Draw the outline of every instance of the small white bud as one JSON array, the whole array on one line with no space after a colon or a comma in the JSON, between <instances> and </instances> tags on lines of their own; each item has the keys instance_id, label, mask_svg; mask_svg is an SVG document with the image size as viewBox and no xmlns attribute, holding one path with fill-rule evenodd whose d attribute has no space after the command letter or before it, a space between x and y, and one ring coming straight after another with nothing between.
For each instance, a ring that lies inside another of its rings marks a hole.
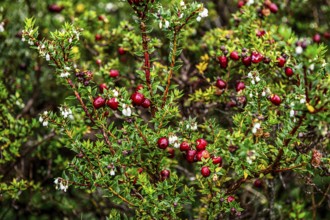
<instances>
[{"instance_id":1,"label":"small white bud","mask_svg":"<svg viewBox=\"0 0 330 220\"><path fill-rule=\"evenodd\" d=\"M47 53L45 57L46 61L49 61L50 59L50 55Z\"/></svg>"}]
</instances>

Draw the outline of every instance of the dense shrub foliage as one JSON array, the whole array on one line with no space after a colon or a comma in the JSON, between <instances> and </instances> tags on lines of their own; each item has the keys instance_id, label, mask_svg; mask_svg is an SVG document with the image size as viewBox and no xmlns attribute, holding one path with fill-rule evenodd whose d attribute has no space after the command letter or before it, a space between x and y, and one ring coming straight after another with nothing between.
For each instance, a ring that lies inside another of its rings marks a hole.
<instances>
[{"instance_id":1,"label":"dense shrub foliage","mask_svg":"<svg viewBox=\"0 0 330 220\"><path fill-rule=\"evenodd\" d=\"M330 106L329 23L330 11L329 2L312 0L273 1L267 0L214 1L148 0L104 1L37 1L20 0L0 2L0 68L0 128L0 218L55 219L266 219L329 219L329 174Z\"/></svg>"}]
</instances>

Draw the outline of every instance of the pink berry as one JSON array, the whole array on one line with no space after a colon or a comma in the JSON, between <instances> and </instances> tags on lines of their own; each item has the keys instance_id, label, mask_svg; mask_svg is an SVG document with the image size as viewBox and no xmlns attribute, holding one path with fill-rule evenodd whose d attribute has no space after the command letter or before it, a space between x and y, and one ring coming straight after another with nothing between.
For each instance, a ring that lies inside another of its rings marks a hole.
<instances>
[{"instance_id":1,"label":"pink berry","mask_svg":"<svg viewBox=\"0 0 330 220\"><path fill-rule=\"evenodd\" d=\"M186 159L189 163L193 163L195 161L195 157L197 153L197 151L195 150L188 150L186 153Z\"/></svg>"},{"instance_id":2,"label":"pink berry","mask_svg":"<svg viewBox=\"0 0 330 220\"><path fill-rule=\"evenodd\" d=\"M313 37L313 41L316 43L320 43L321 41L321 35L319 34L315 34Z\"/></svg>"},{"instance_id":3,"label":"pink berry","mask_svg":"<svg viewBox=\"0 0 330 220\"><path fill-rule=\"evenodd\" d=\"M221 68L227 68L228 64L228 60L226 56L222 55L223 56L219 56L218 59L219 63Z\"/></svg>"},{"instance_id":4,"label":"pink berry","mask_svg":"<svg viewBox=\"0 0 330 220\"><path fill-rule=\"evenodd\" d=\"M281 103L281 99L278 95L274 94L272 96L271 94L270 100L274 105L279 106Z\"/></svg>"},{"instance_id":5,"label":"pink berry","mask_svg":"<svg viewBox=\"0 0 330 220\"><path fill-rule=\"evenodd\" d=\"M206 150L201 150L203 151L198 151L196 155L196 157L197 161L201 161L203 157L205 159L206 159L210 157L209 152Z\"/></svg>"},{"instance_id":6,"label":"pink berry","mask_svg":"<svg viewBox=\"0 0 330 220\"><path fill-rule=\"evenodd\" d=\"M118 50L119 55L124 55L126 52L124 48L123 47L119 47Z\"/></svg>"},{"instance_id":7,"label":"pink berry","mask_svg":"<svg viewBox=\"0 0 330 220\"><path fill-rule=\"evenodd\" d=\"M106 103L111 109L116 110L118 109L119 102L118 102L117 98L113 97L114 98L110 98Z\"/></svg>"},{"instance_id":8,"label":"pink berry","mask_svg":"<svg viewBox=\"0 0 330 220\"><path fill-rule=\"evenodd\" d=\"M216 84L215 83L216 87L218 87L220 89L225 89L227 85L227 84L224 80L220 79L217 79Z\"/></svg>"},{"instance_id":9,"label":"pink berry","mask_svg":"<svg viewBox=\"0 0 330 220\"><path fill-rule=\"evenodd\" d=\"M230 58L235 61L239 60L240 57L239 56L237 51L234 51L230 53Z\"/></svg>"},{"instance_id":10,"label":"pink berry","mask_svg":"<svg viewBox=\"0 0 330 220\"><path fill-rule=\"evenodd\" d=\"M247 57L242 57L242 63L246 66L250 66L251 64L251 56L245 56Z\"/></svg>"},{"instance_id":11,"label":"pink berry","mask_svg":"<svg viewBox=\"0 0 330 220\"><path fill-rule=\"evenodd\" d=\"M113 78L116 77L120 76L119 75L119 71L115 69L111 69L109 72L109 76Z\"/></svg>"},{"instance_id":12,"label":"pink berry","mask_svg":"<svg viewBox=\"0 0 330 220\"><path fill-rule=\"evenodd\" d=\"M227 202L230 202L228 203L235 201L235 198L232 196L228 196L227 198Z\"/></svg>"},{"instance_id":13,"label":"pink berry","mask_svg":"<svg viewBox=\"0 0 330 220\"><path fill-rule=\"evenodd\" d=\"M99 87L100 93L103 93L105 89L106 91L108 88L106 84L104 83L100 84Z\"/></svg>"},{"instance_id":14,"label":"pink berry","mask_svg":"<svg viewBox=\"0 0 330 220\"><path fill-rule=\"evenodd\" d=\"M197 140L196 141L196 145L197 143L196 148L199 152L200 151L205 150L207 145L208 144L206 140L202 138L201 138Z\"/></svg>"},{"instance_id":15,"label":"pink berry","mask_svg":"<svg viewBox=\"0 0 330 220\"><path fill-rule=\"evenodd\" d=\"M99 96L95 98L93 102L93 105L95 109L98 109L104 106L106 101L106 100L100 96Z\"/></svg>"},{"instance_id":16,"label":"pink berry","mask_svg":"<svg viewBox=\"0 0 330 220\"><path fill-rule=\"evenodd\" d=\"M260 53L256 52L252 52L251 57L251 62L256 64L257 63L261 62L262 60L263 62L263 57Z\"/></svg>"},{"instance_id":17,"label":"pink berry","mask_svg":"<svg viewBox=\"0 0 330 220\"><path fill-rule=\"evenodd\" d=\"M161 177L162 181L163 181L169 178L170 176L170 171L166 169L164 170L162 170L160 174L161 174Z\"/></svg>"},{"instance_id":18,"label":"pink berry","mask_svg":"<svg viewBox=\"0 0 330 220\"><path fill-rule=\"evenodd\" d=\"M273 13L277 13L278 9L277 5L274 3L272 3L268 5L269 10Z\"/></svg>"},{"instance_id":19,"label":"pink berry","mask_svg":"<svg viewBox=\"0 0 330 220\"><path fill-rule=\"evenodd\" d=\"M237 92L241 91L245 89L245 86L244 82L240 81L236 83L235 88Z\"/></svg>"}]
</instances>

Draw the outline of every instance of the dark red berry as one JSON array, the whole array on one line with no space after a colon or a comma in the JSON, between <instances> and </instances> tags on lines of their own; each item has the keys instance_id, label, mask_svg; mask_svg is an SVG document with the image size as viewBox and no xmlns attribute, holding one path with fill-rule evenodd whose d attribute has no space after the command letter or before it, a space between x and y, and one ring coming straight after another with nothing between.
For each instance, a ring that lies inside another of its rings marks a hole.
<instances>
[{"instance_id":1,"label":"dark red berry","mask_svg":"<svg viewBox=\"0 0 330 220\"><path fill-rule=\"evenodd\" d=\"M149 108L151 104L151 101L149 99L145 98L141 105L143 108Z\"/></svg>"},{"instance_id":2,"label":"dark red berry","mask_svg":"<svg viewBox=\"0 0 330 220\"><path fill-rule=\"evenodd\" d=\"M118 77L119 75L119 71L115 69L111 69L109 72L109 76L115 78L113 77Z\"/></svg>"},{"instance_id":3,"label":"dark red berry","mask_svg":"<svg viewBox=\"0 0 330 220\"><path fill-rule=\"evenodd\" d=\"M174 158L175 154L175 152L173 148L166 148L166 149L168 153L168 158Z\"/></svg>"},{"instance_id":4,"label":"dark red berry","mask_svg":"<svg viewBox=\"0 0 330 220\"><path fill-rule=\"evenodd\" d=\"M211 172L208 166L205 166L201 168L201 174L205 177L206 177L210 176Z\"/></svg>"},{"instance_id":5,"label":"dark red berry","mask_svg":"<svg viewBox=\"0 0 330 220\"><path fill-rule=\"evenodd\" d=\"M326 32L323 34L324 38L329 39L330 37L330 32Z\"/></svg>"},{"instance_id":6,"label":"dark red berry","mask_svg":"<svg viewBox=\"0 0 330 220\"><path fill-rule=\"evenodd\" d=\"M132 94L131 97L132 103L136 105L141 105L145 99L143 94L139 93L140 92L136 92Z\"/></svg>"},{"instance_id":7,"label":"dark red berry","mask_svg":"<svg viewBox=\"0 0 330 220\"><path fill-rule=\"evenodd\" d=\"M56 4L52 4L48 6L48 8L49 12L58 13L59 13L65 8L62 6L60 6Z\"/></svg>"},{"instance_id":8,"label":"dark red berry","mask_svg":"<svg viewBox=\"0 0 330 220\"><path fill-rule=\"evenodd\" d=\"M228 196L227 198L227 202L230 202L228 203L235 201L235 198L232 196Z\"/></svg>"},{"instance_id":9,"label":"dark red berry","mask_svg":"<svg viewBox=\"0 0 330 220\"><path fill-rule=\"evenodd\" d=\"M245 85L244 82L240 81L236 83L235 88L237 92L238 92L245 89Z\"/></svg>"},{"instance_id":10,"label":"dark red berry","mask_svg":"<svg viewBox=\"0 0 330 220\"><path fill-rule=\"evenodd\" d=\"M162 181L163 181L169 178L170 176L170 171L166 169L164 170L162 170L160 174L161 174L161 177Z\"/></svg>"},{"instance_id":11,"label":"dark red berry","mask_svg":"<svg viewBox=\"0 0 330 220\"><path fill-rule=\"evenodd\" d=\"M258 30L256 34L256 36L260 37L264 36L266 32L264 31L266 30Z\"/></svg>"},{"instance_id":12,"label":"dark red berry","mask_svg":"<svg viewBox=\"0 0 330 220\"><path fill-rule=\"evenodd\" d=\"M272 96L271 94L270 100L274 105L279 106L281 103L281 99L278 95L274 94Z\"/></svg>"},{"instance_id":13,"label":"dark red berry","mask_svg":"<svg viewBox=\"0 0 330 220\"><path fill-rule=\"evenodd\" d=\"M102 35L98 34L96 34L95 37L95 41L100 41L102 39Z\"/></svg>"},{"instance_id":14,"label":"dark red berry","mask_svg":"<svg viewBox=\"0 0 330 220\"><path fill-rule=\"evenodd\" d=\"M190 150L190 147L188 143L186 142L182 142L180 145L180 150L182 151L186 151Z\"/></svg>"},{"instance_id":15,"label":"dark red berry","mask_svg":"<svg viewBox=\"0 0 330 220\"><path fill-rule=\"evenodd\" d=\"M230 58L235 61L239 60L240 56L239 58L239 55L237 51L232 51L230 54Z\"/></svg>"},{"instance_id":16,"label":"dark red berry","mask_svg":"<svg viewBox=\"0 0 330 220\"><path fill-rule=\"evenodd\" d=\"M222 164L222 158L220 157L214 157L212 158L213 164L219 164L220 167Z\"/></svg>"},{"instance_id":17,"label":"dark red berry","mask_svg":"<svg viewBox=\"0 0 330 220\"><path fill-rule=\"evenodd\" d=\"M197 143L196 148L199 152L200 151L205 150L207 145L208 144L206 140L202 138L201 138L197 140L196 141L196 145Z\"/></svg>"},{"instance_id":18,"label":"dark red berry","mask_svg":"<svg viewBox=\"0 0 330 220\"><path fill-rule=\"evenodd\" d=\"M286 63L286 59L282 56L281 56L277 58L278 63L278 67L284 67L285 63Z\"/></svg>"},{"instance_id":19,"label":"dark red berry","mask_svg":"<svg viewBox=\"0 0 330 220\"><path fill-rule=\"evenodd\" d=\"M263 57L260 53L256 52L252 52L251 57L251 62L254 63L258 63L262 61L263 59Z\"/></svg>"},{"instance_id":20,"label":"dark red berry","mask_svg":"<svg viewBox=\"0 0 330 220\"><path fill-rule=\"evenodd\" d=\"M263 63L268 64L272 61L271 60L269 57L264 57L263 62Z\"/></svg>"},{"instance_id":21,"label":"dark red berry","mask_svg":"<svg viewBox=\"0 0 330 220\"><path fill-rule=\"evenodd\" d=\"M225 89L227 85L227 84L224 80L220 79L217 79L216 84L215 83L216 87L218 87L220 89Z\"/></svg>"},{"instance_id":22,"label":"dark red berry","mask_svg":"<svg viewBox=\"0 0 330 220\"><path fill-rule=\"evenodd\" d=\"M189 163L193 163L195 161L195 157L197 153L197 151L195 150L188 150L186 153L186 159Z\"/></svg>"},{"instance_id":23,"label":"dark red berry","mask_svg":"<svg viewBox=\"0 0 330 220\"><path fill-rule=\"evenodd\" d=\"M291 77L294 73L292 68L288 67L286 67L285 70L285 74L289 77Z\"/></svg>"},{"instance_id":24,"label":"dark red berry","mask_svg":"<svg viewBox=\"0 0 330 220\"><path fill-rule=\"evenodd\" d=\"M228 64L228 60L226 56L222 55L223 56L219 56L218 59L219 63L221 68L227 68Z\"/></svg>"},{"instance_id":25,"label":"dark red berry","mask_svg":"<svg viewBox=\"0 0 330 220\"><path fill-rule=\"evenodd\" d=\"M104 106L105 106L105 104L106 100L100 96L99 96L95 98L93 102L93 105L95 109L98 109Z\"/></svg>"},{"instance_id":26,"label":"dark red berry","mask_svg":"<svg viewBox=\"0 0 330 220\"><path fill-rule=\"evenodd\" d=\"M157 144L160 149L165 149L169 146L169 142L167 138L165 137L161 137L160 139L159 137Z\"/></svg>"},{"instance_id":27,"label":"dark red berry","mask_svg":"<svg viewBox=\"0 0 330 220\"><path fill-rule=\"evenodd\" d=\"M100 93L103 93L105 89L106 91L108 88L106 84L104 83L100 84L99 87Z\"/></svg>"},{"instance_id":28,"label":"dark red berry","mask_svg":"<svg viewBox=\"0 0 330 220\"><path fill-rule=\"evenodd\" d=\"M103 15L99 15L98 18L99 21L104 21L105 20L105 16Z\"/></svg>"},{"instance_id":29,"label":"dark red berry","mask_svg":"<svg viewBox=\"0 0 330 220\"><path fill-rule=\"evenodd\" d=\"M242 57L242 63L246 66L250 66L251 64L251 56L245 56L247 57Z\"/></svg>"},{"instance_id":30,"label":"dark red berry","mask_svg":"<svg viewBox=\"0 0 330 220\"><path fill-rule=\"evenodd\" d=\"M119 55L124 55L126 52L124 48L123 47L119 47L118 50Z\"/></svg>"},{"instance_id":31,"label":"dark red berry","mask_svg":"<svg viewBox=\"0 0 330 220\"><path fill-rule=\"evenodd\" d=\"M274 3L272 3L268 5L269 10L273 13L277 13L278 9L277 5Z\"/></svg>"},{"instance_id":32,"label":"dark red berry","mask_svg":"<svg viewBox=\"0 0 330 220\"><path fill-rule=\"evenodd\" d=\"M319 34L315 34L313 37L313 41L316 43L320 43L321 41L321 35Z\"/></svg>"},{"instance_id":33,"label":"dark red berry","mask_svg":"<svg viewBox=\"0 0 330 220\"><path fill-rule=\"evenodd\" d=\"M256 179L254 182L254 186L257 188L261 188L262 186L262 181L260 179Z\"/></svg>"},{"instance_id":34,"label":"dark red berry","mask_svg":"<svg viewBox=\"0 0 330 220\"><path fill-rule=\"evenodd\" d=\"M113 97L114 98L110 98L106 103L111 109L116 110L118 109L119 102L118 102L117 98Z\"/></svg>"},{"instance_id":35,"label":"dark red berry","mask_svg":"<svg viewBox=\"0 0 330 220\"><path fill-rule=\"evenodd\" d=\"M206 150L201 150L203 151L198 151L196 155L196 157L197 161L201 161L203 157L205 159L206 159L210 157L209 152Z\"/></svg>"}]
</instances>

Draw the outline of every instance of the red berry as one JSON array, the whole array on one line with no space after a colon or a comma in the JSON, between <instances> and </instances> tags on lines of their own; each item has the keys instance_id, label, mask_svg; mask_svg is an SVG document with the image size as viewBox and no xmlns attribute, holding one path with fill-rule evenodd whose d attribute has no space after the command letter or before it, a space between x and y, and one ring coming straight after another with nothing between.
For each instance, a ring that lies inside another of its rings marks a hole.
<instances>
[{"instance_id":1,"label":"red berry","mask_svg":"<svg viewBox=\"0 0 330 220\"><path fill-rule=\"evenodd\" d=\"M216 84L215 83L216 87L218 87L220 89L225 89L227 85L227 84L224 80L220 79L217 79Z\"/></svg>"},{"instance_id":2,"label":"red berry","mask_svg":"<svg viewBox=\"0 0 330 220\"><path fill-rule=\"evenodd\" d=\"M165 137L161 137L160 139L159 137L157 144L160 149L165 149L169 146L169 142L167 138Z\"/></svg>"},{"instance_id":3,"label":"red berry","mask_svg":"<svg viewBox=\"0 0 330 220\"><path fill-rule=\"evenodd\" d=\"M263 59L263 57L260 53L256 52L252 52L251 57L251 62L254 63L258 63L262 61Z\"/></svg>"},{"instance_id":4,"label":"red berry","mask_svg":"<svg viewBox=\"0 0 330 220\"><path fill-rule=\"evenodd\" d=\"M136 105L141 105L145 99L143 94L139 93L140 92L136 92L132 94L131 97L132 103Z\"/></svg>"},{"instance_id":5,"label":"red berry","mask_svg":"<svg viewBox=\"0 0 330 220\"><path fill-rule=\"evenodd\" d=\"M288 67L286 67L285 70L285 74L289 77L291 77L294 73L292 68Z\"/></svg>"},{"instance_id":6,"label":"red berry","mask_svg":"<svg viewBox=\"0 0 330 220\"><path fill-rule=\"evenodd\" d=\"M170 174L170 171L166 169L164 170L162 170L160 174L161 174L161 177L162 181L163 181L169 178Z\"/></svg>"},{"instance_id":7,"label":"red berry","mask_svg":"<svg viewBox=\"0 0 330 220\"><path fill-rule=\"evenodd\" d=\"M96 62L96 64L100 66L102 64L102 60L101 59L97 59Z\"/></svg>"},{"instance_id":8,"label":"red berry","mask_svg":"<svg viewBox=\"0 0 330 220\"><path fill-rule=\"evenodd\" d=\"M196 155L196 157L197 161L201 161L203 157L205 159L206 159L210 157L209 152L206 150L201 150L203 151L198 151Z\"/></svg>"},{"instance_id":9,"label":"red berry","mask_svg":"<svg viewBox=\"0 0 330 220\"><path fill-rule=\"evenodd\" d=\"M242 61L245 66L250 66L251 64L251 56L245 56L247 57L242 57Z\"/></svg>"},{"instance_id":10,"label":"red berry","mask_svg":"<svg viewBox=\"0 0 330 220\"><path fill-rule=\"evenodd\" d=\"M235 201L235 198L232 196L228 196L227 198L227 202L230 202L228 203Z\"/></svg>"},{"instance_id":11,"label":"red berry","mask_svg":"<svg viewBox=\"0 0 330 220\"><path fill-rule=\"evenodd\" d=\"M143 85L139 84L136 88L135 90L136 92L142 89L143 89Z\"/></svg>"},{"instance_id":12,"label":"red berry","mask_svg":"<svg viewBox=\"0 0 330 220\"><path fill-rule=\"evenodd\" d=\"M119 55L124 55L126 52L124 48L123 47L119 47L118 50Z\"/></svg>"},{"instance_id":13,"label":"red berry","mask_svg":"<svg viewBox=\"0 0 330 220\"><path fill-rule=\"evenodd\" d=\"M195 157L197 153L197 151L195 150L188 150L186 154L186 159L189 163L193 163L195 161Z\"/></svg>"},{"instance_id":14,"label":"red berry","mask_svg":"<svg viewBox=\"0 0 330 220\"><path fill-rule=\"evenodd\" d=\"M139 175L140 174L143 172L143 168L139 168L138 171Z\"/></svg>"},{"instance_id":15,"label":"red berry","mask_svg":"<svg viewBox=\"0 0 330 220\"><path fill-rule=\"evenodd\" d=\"M108 88L106 84L104 83L100 84L99 87L100 93L103 93L105 89L106 91Z\"/></svg>"},{"instance_id":16,"label":"red berry","mask_svg":"<svg viewBox=\"0 0 330 220\"><path fill-rule=\"evenodd\" d=\"M272 3L268 5L269 10L273 13L277 13L278 9L277 5L274 3Z\"/></svg>"},{"instance_id":17,"label":"red berry","mask_svg":"<svg viewBox=\"0 0 330 220\"><path fill-rule=\"evenodd\" d=\"M282 56L278 58L277 59L278 63L278 67L284 67L285 63L286 63L286 59Z\"/></svg>"},{"instance_id":18,"label":"red berry","mask_svg":"<svg viewBox=\"0 0 330 220\"><path fill-rule=\"evenodd\" d=\"M239 56L237 51L234 51L230 53L230 58L235 61L239 60L240 57Z\"/></svg>"},{"instance_id":19,"label":"red berry","mask_svg":"<svg viewBox=\"0 0 330 220\"><path fill-rule=\"evenodd\" d=\"M329 39L330 37L330 32L326 32L322 35L327 39Z\"/></svg>"},{"instance_id":20,"label":"red berry","mask_svg":"<svg viewBox=\"0 0 330 220\"><path fill-rule=\"evenodd\" d=\"M223 56L219 56L218 59L219 63L221 68L227 68L228 64L228 60L226 56L222 55Z\"/></svg>"},{"instance_id":21,"label":"red berry","mask_svg":"<svg viewBox=\"0 0 330 220\"><path fill-rule=\"evenodd\" d=\"M119 102L118 102L117 98L113 97L115 98L110 98L106 103L111 109L116 110L118 109Z\"/></svg>"},{"instance_id":22,"label":"red berry","mask_svg":"<svg viewBox=\"0 0 330 220\"><path fill-rule=\"evenodd\" d=\"M245 5L245 1L242 0L238 1L238 5L237 3L238 8L240 8L244 6Z\"/></svg>"},{"instance_id":23,"label":"red berry","mask_svg":"<svg viewBox=\"0 0 330 220\"><path fill-rule=\"evenodd\" d=\"M206 140L202 138L201 138L197 140L196 141L196 145L197 143L196 148L199 152L200 151L205 150L207 145L208 144Z\"/></svg>"},{"instance_id":24,"label":"red berry","mask_svg":"<svg viewBox=\"0 0 330 220\"><path fill-rule=\"evenodd\" d=\"M254 183L254 186L257 188L261 188L262 186L262 181L260 179L256 179Z\"/></svg>"},{"instance_id":25,"label":"red berry","mask_svg":"<svg viewBox=\"0 0 330 220\"><path fill-rule=\"evenodd\" d=\"M274 94L272 94L270 98L270 100L274 105L279 106L281 103L281 99L278 95Z\"/></svg>"},{"instance_id":26,"label":"red berry","mask_svg":"<svg viewBox=\"0 0 330 220\"><path fill-rule=\"evenodd\" d=\"M313 41L316 43L320 43L321 39L321 35L319 34L315 34L313 37Z\"/></svg>"},{"instance_id":27,"label":"red berry","mask_svg":"<svg viewBox=\"0 0 330 220\"><path fill-rule=\"evenodd\" d=\"M104 21L105 20L105 16L103 15L99 15L98 18L99 21Z\"/></svg>"},{"instance_id":28,"label":"red berry","mask_svg":"<svg viewBox=\"0 0 330 220\"><path fill-rule=\"evenodd\" d=\"M100 41L102 38L103 37L99 34L96 34L95 37L95 41Z\"/></svg>"},{"instance_id":29,"label":"red berry","mask_svg":"<svg viewBox=\"0 0 330 220\"><path fill-rule=\"evenodd\" d=\"M168 158L174 158L175 154L175 152L173 148L166 148L166 149L168 153Z\"/></svg>"},{"instance_id":30,"label":"red berry","mask_svg":"<svg viewBox=\"0 0 330 220\"><path fill-rule=\"evenodd\" d=\"M65 8L62 6L60 6L56 4L52 4L48 6L48 8L49 12L58 13L59 13Z\"/></svg>"},{"instance_id":31,"label":"red berry","mask_svg":"<svg viewBox=\"0 0 330 220\"><path fill-rule=\"evenodd\" d=\"M219 164L221 167L222 163L222 158L220 157L214 157L212 158L213 164Z\"/></svg>"},{"instance_id":32,"label":"red berry","mask_svg":"<svg viewBox=\"0 0 330 220\"><path fill-rule=\"evenodd\" d=\"M109 72L109 76L115 78L113 77L118 77L119 75L119 71L115 69L111 69Z\"/></svg>"},{"instance_id":33,"label":"red berry","mask_svg":"<svg viewBox=\"0 0 330 220\"><path fill-rule=\"evenodd\" d=\"M93 105L95 109L98 109L104 106L105 105L105 101L107 101L100 96L99 96L95 98L93 102Z\"/></svg>"},{"instance_id":34,"label":"red berry","mask_svg":"<svg viewBox=\"0 0 330 220\"><path fill-rule=\"evenodd\" d=\"M182 151L186 151L190 150L190 147L188 143L186 142L182 142L180 145L180 150Z\"/></svg>"},{"instance_id":35,"label":"red berry","mask_svg":"<svg viewBox=\"0 0 330 220\"><path fill-rule=\"evenodd\" d=\"M263 62L263 63L268 64L272 61L271 60L269 57L264 57Z\"/></svg>"},{"instance_id":36,"label":"red berry","mask_svg":"<svg viewBox=\"0 0 330 220\"><path fill-rule=\"evenodd\" d=\"M235 88L237 92L238 92L245 89L245 85L244 82L239 81L239 82L236 83Z\"/></svg>"},{"instance_id":37,"label":"red berry","mask_svg":"<svg viewBox=\"0 0 330 220\"><path fill-rule=\"evenodd\" d=\"M149 99L145 98L141 105L141 106L145 108L149 108L151 104L151 101Z\"/></svg>"},{"instance_id":38,"label":"red berry","mask_svg":"<svg viewBox=\"0 0 330 220\"><path fill-rule=\"evenodd\" d=\"M256 36L261 37L265 35L266 31L264 30L258 30L256 34Z\"/></svg>"},{"instance_id":39,"label":"red berry","mask_svg":"<svg viewBox=\"0 0 330 220\"><path fill-rule=\"evenodd\" d=\"M201 174L205 177L206 177L210 176L211 172L208 166L205 166L201 168Z\"/></svg>"}]
</instances>

